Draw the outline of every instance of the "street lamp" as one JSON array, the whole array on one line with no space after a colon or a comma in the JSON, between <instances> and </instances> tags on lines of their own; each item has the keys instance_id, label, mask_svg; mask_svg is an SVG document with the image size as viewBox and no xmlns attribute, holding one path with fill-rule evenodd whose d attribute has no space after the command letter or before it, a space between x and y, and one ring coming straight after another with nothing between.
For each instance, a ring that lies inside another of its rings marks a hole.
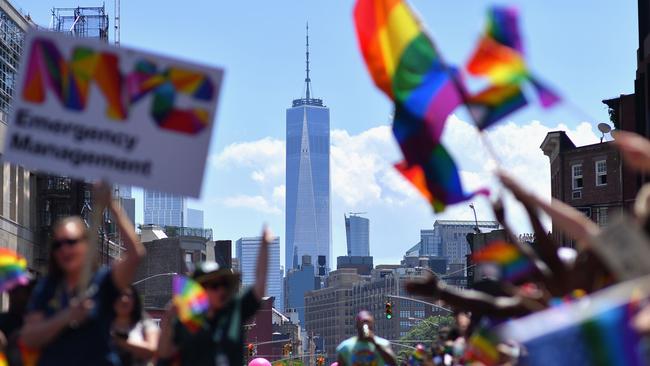
<instances>
[{"instance_id":1,"label":"street lamp","mask_svg":"<svg viewBox=\"0 0 650 366\"><path fill-rule=\"evenodd\" d=\"M158 277L167 276L171 276L178 275L178 273L174 272L170 272L166 273L162 273L153 275L139 280L132 283L132 285L136 285L148 280Z\"/></svg>"},{"instance_id":2,"label":"street lamp","mask_svg":"<svg viewBox=\"0 0 650 366\"><path fill-rule=\"evenodd\" d=\"M469 206L473 211L474 216L475 220L475 231L478 235L481 232L478 223L477 216L474 204L472 203L470 203Z\"/></svg>"}]
</instances>

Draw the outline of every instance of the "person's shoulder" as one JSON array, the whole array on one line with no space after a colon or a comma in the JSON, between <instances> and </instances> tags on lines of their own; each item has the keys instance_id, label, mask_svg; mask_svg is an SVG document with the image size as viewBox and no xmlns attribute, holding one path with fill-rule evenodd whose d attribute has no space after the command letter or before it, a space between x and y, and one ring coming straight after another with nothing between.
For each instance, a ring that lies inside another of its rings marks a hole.
<instances>
[{"instance_id":1,"label":"person's shoulder","mask_svg":"<svg viewBox=\"0 0 650 366\"><path fill-rule=\"evenodd\" d=\"M378 336L375 336L375 343L382 346L390 346L390 342L388 340Z\"/></svg>"},{"instance_id":2,"label":"person's shoulder","mask_svg":"<svg viewBox=\"0 0 650 366\"><path fill-rule=\"evenodd\" d=\"M337 352L346 350L353 347L357 340L357 337L355 336L353 337L351 337L341 342L338 346L336 350L337 350Z\"/></svg>"}]
</instances>

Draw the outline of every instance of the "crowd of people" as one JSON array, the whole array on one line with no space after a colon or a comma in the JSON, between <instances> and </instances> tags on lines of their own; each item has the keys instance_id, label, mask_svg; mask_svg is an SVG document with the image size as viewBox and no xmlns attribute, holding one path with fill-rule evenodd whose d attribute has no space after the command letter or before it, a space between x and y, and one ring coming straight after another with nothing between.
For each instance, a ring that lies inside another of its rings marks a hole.
<instances>
[{"instance_id":1,"label":"crowd of people","mask_svg":"<svg viewBox=\"0 0 650 366\"><path fill-rule=\"evenodd\" d=\"M146 315L136 288L132 285L138 266L145 255L145 248L140 242L131 223L113 199L108 184L96 184L94 194L95 206L109 208L120 231L125 249L121 259L108 266L98 266L91 253L94 234L79 217L64 218L53 227L48 272L43 278L14 288L9 294L9 310L0 316L0 341L10 365L207 365L240 365L245 363L244 344L244 323L257 312L265 292L270 233L264 228L259 252L255 285L240 292L238 274L213 262L198 263L188 275L205 289L209 304L205 321L198 330L188 330L178 318L176 309L171 303L159 327ZM534 232L534 245L513 234L505 218L504 206L500 199L493 204L494 215L505 230L507 239L535 266L528 276L512 281L495 278L484 279L471 290L462 290L449 286L433 275L409 282L406 288L411 294L442 302L454 310L456 326L442 330L430 345L418 345L405 363L416 365L454 365L477 364L470 345L471 336L488 325L498 324L551 308L555 300L586 296L621 281L594 249L594 241L601 233L601 228L580 212L557 200L548 201L530 193L506 172L496 172L502 184L525 208ZM361 311L356 318L357 335L342 342L337 349L337 365L397 365L398 361L388 341L374 334L374 319L368 311ZM615 143L629 167L640 173L650 173L650 140L628 132L617 132ZM643 187L628 219L643 232L650 235L650 189ZM498 358L493 364L514 365L526 357L526 348L503 339L496 347ZM558 229L577 244L575 250L560 246L542 226L542 213L550 216ZM644 334L650 333L650 308L644 308L632 319L635 330Z\"/></svg>"}]
</instances>

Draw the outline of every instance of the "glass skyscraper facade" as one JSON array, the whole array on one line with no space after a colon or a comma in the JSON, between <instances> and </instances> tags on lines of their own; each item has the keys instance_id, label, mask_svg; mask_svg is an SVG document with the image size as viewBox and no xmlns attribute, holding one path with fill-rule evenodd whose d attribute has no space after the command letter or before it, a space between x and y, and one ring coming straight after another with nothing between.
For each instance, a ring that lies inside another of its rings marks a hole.
<instances>
[{"instance_id":1,"label":"glass skyscraper facade","mask_svg":"<svg viewBox=\"0 0 650 366\"><path fill-rule=\"evenodd\" d=\"M369 219L357 215L352 212L349 216L345 216L346 239L347 243L347 256L369 256Z\"/></svg>"},{"instance_id":2,"label":"glass skyscraper facade","mask_svg":"<svg viewBox=\"0 0 650 366\"><path fill-rule=\"evenodd\" d=\"M304 255L310 255L316 268L319 254L326 257L326 267L333 268L330 258L331 252L330 171L330 129L329 110L320 99L312 98L309 71L309 52L307 47L307 61L304 97L293 101L292 107L287 109L286 114L286 228L285 267L287 271L298 266L293 259L300 258Z\"/></svg>"},{"instance_id":3,"label":"glass skyscraper facade","mask_svg":"<svg viewBox=\"0 0 650 366\"><path fill-rule=\"evenodd\" d=\"M241 275L242 286L252 286L255 282L255 277L257 265L257 257L261 241L261 237L244 237L236 241L236 257L239 262L239 271ZM275 296L274 307L282 312L284 306L282 273L280 266L280 238L275 236L269 245L269 261L268 266L266 296Z\"/></svg>"},{"instance_id":4,"label":"glass skyscraper facade","mask_svg":"<svg viewBox=\"0 0 650 366\"><path fill-rule=\"evenodd\" d=\"M167 193L148 190L144 190L144 224L151 224L161 226L174 226L181 227L186 226L187 216L187 201L185 197L180 196Z\"/></svg>"}]
</instances>

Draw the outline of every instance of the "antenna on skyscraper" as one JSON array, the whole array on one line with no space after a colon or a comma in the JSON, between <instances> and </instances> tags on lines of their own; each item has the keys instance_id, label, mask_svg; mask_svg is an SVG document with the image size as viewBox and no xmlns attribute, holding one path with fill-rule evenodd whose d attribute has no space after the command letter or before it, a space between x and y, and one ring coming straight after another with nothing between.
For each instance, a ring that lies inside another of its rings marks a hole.
<instances>
[{"instance_id":1,"label":"antenna on skyscraper","mask_svg":"<svg viewBox=\"0 0 650 366\"><path fill-rule=\"evenodd\" d=\"M309 33L308 21L306 24L306 76L305 80L306 86L306 99L309 100L310 98L311 91L310 90L310 78L309 71L310 73L309 62Z\"/></svg>"}]
</instances>

